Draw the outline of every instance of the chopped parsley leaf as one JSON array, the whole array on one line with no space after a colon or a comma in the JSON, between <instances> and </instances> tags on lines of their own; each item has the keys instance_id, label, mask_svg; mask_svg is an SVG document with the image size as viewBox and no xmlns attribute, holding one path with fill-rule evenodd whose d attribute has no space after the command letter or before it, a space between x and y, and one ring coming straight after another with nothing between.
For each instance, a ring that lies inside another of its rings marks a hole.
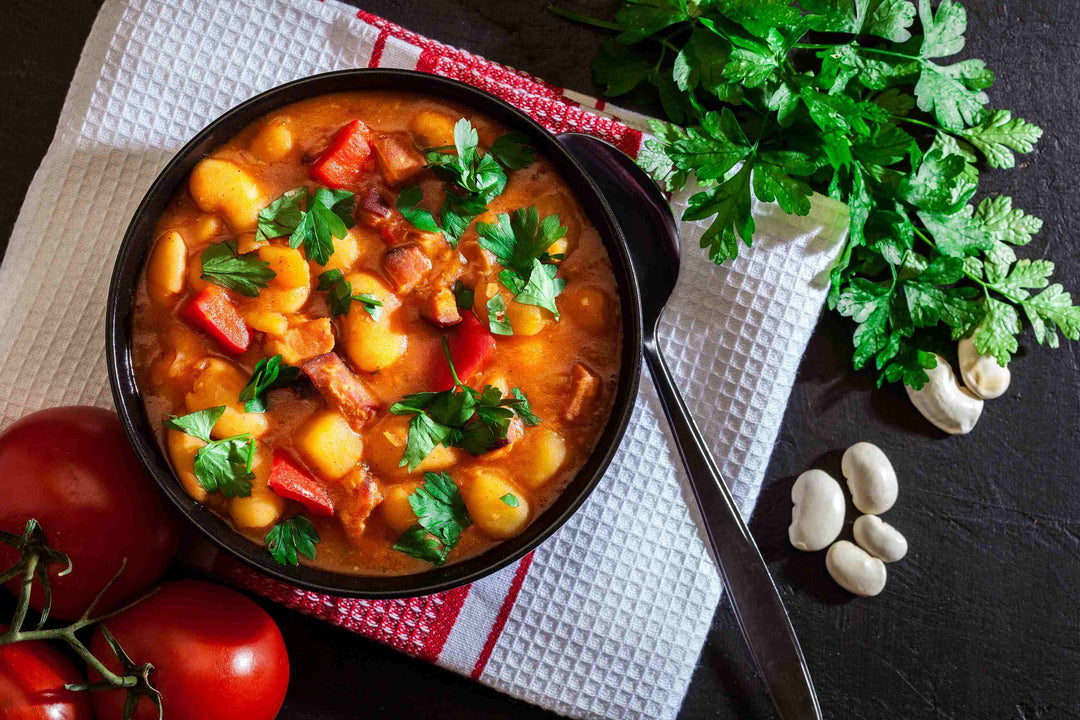
<instances>
[{"instance_id":1,"label":"chopped parsley leaf","mask_svg":"<svg viewBox=\"0 0 1080 720\"><path fill-rule=\"evenodd\" d=\"M359 302L363 308L375 321L379 319L383 302L370 294L365 293L353 295L351 283L345 279L342 270L334 268L321 273L318 277L318 290L327 292L332 315L337 316L347 314L353 301Z\"/></svg>"},{"instance_id":2,"label":"chopped parsley leaf","mask_svg":"<svg viewBox=\"0 0 1080 720\"><path fill-rule=\"evenodd\" d=\"M460 539L462 533L471 523L464 501L456 484L448 474L427 472L424 476L425 483L409 495L409 502L417 518L418 524L409 528L396 542L393 549L440 566Z\"/></svg>"},{"instance_id":3,"label":"chopped parsley leaf","mask_svg":"<svg viewBox=\"0 0 1080 720\"><path fill-rule=\"evenodd\" d=\"M497 293L488 300L486 305L488 313L488 323L492 334L507 336L513 335L513 331L507 315L506 307L501 293Z\"/></svg>"},{"instance_id":4,"label":"chopped parsley leaf","mask_svg":"<svg viewBox=\"0 0 1080 720\"><path fill-rule=\"evenodd\" d=\"M471 309L473 305L475 296L474 290L465 285L461 280L457 280L454 287L454 293L457 306L460 309Z\"/></svg>"},{"instance_id":5,"label":"chopped parsley leaf","mask_svg":"<svg viewBox=\"0 0 1080 720\"><path fill-rule=\"evenodd\" d=\"M529 409L528 401L518 388L512 396L503 398L498 388L488 385L479 391L463 384L458 378L449 354L449 349L444 337L442 344L456 384L448 391L418 393L406 396L391 406L390 413L397 415L412 415L406 446L400 464L411 472L440 444L449 447L459 447L474 455L480 455L505 444L511 420L516 412L528 426L540 421Z\"/></svg>"},{"instance_id":6,"label":"chopped parsley leaf","mask_svg":"<svg viewBox=\"0 0 1080 720\"><path fill-rule=\"evenodd\" d=\"M343 238L354 223L353 215L354 195L350 191L319 188L312 195L304 185L288 191L261 211L258 216L256 239L263 240L288 234L290 247L297 248L303 245L307 257L320 265L326 265L334 251L333 238ZM307 210L300 210L301 201L305 202Z\"/></svg>"},{"instance_id":7,"label":"chopped parsley leaf","mask_svg":"<svg viewBox=\"0 0 1080 720\"><path fill-rule=\"evenodd\" d=\"M238 292L247 297L257 297L260 289L267 287L276 275L267 262L261 260L255 252L238 254L235 244L228 240L208 246L200 255L202 270L200 277L209 282Z\"/></svg>"},{"instance_id":8,"label":"chopped parsley leaf","mask_svg":"<svg viewBox=\"0 0 1080 720\"><path fill-rule=\"evenodd\" d=\"M255 451L255 438L248 433L212 441L210 434L214 426L225 410L225 406L218 406L178 417L171 417L163 423L168 427L183 432L207 443L196 452L193 464L194 476L208 493L220 493L226 497L248 497L251 493L252 467Z\"/></svg>"},{"instance_id":9,"label":"chopped parsley leaf","mask_svg":"<svg viewBox=\"0 0 1080 720\"><path fill-rule=\"evenodd\" d=\"M262 395L268 390L284 386L296 380L300 373L300 369L284 363L281 354L261 359L257 364L247 384L239 394L239 400L245 403L245 412L252 413L264 413L267 408L265 399Z\"/></svg>"},{"instance_id":10,"label":"chopped parsley leaf","mask_svg":"<svg viewBox=\"0 0 1080 720\"><path fill-rule=\"evenodd\" d=\"M552 259L547 250L567 233L567 228L561 225L558 215L549 215L541 221L536 206L518 209L512 217L504 213L499 215L497 223L478 223L477 228L481 246L493 253L505 269L498 274L501 281L514 295L517 302L539 306L559 317L555 299L565 287L565 280L555 277L559 269L556 265L544 262L543 258Z\"/></svg>"},{"instance_id":11,"label":"chopped parsley leaf","mask_svg":"<svg viewBox=\"0 0 1080 720\"><path fill-rule=\"evenodd\" d=\"M315 546L320 540L318 533L309 520L304 515L296 515L276 524L267 534L263 540L272 557L280 564L290 566L297 566L299 562L299 555L311 560L315 558L316 551Z\"/></svg>"},{"instance_id":12,"label":"chopped parsley leaf","mask_svg":"<svg viewBox=\"0 0 1080 720\"><path fill-rule=\"evenodd\" d=\"M172 416L164 422L165 426L185 433L208 443L211 442L210 434L214 425L227 408L223 405L194 412L180 417Z\"/></svg>"}]
</instances>

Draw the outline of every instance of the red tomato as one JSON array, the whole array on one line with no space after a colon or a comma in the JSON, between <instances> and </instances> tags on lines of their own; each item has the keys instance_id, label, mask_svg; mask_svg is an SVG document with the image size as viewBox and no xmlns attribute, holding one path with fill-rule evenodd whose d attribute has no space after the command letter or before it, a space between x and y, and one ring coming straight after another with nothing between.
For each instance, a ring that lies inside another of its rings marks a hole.
<instances>
[{"instance_id":1,"label":"red tomato","mask_svg":"<svg viewBox=\"0 0 1080 720\"><path fill-rule=\"evenodd\" d=\"M161 694L167 720L273 720L283 703L289 679L289 663L282 635L271 617L250 599L231 589L206 582L182 581L162 585L157 592L120 615L107 621L107 626L135 664L153 663L150 682ZM121 720L125 696L123 690L96 691L92 698L96 720ZM91 652L115 672L121 668L98 630L90 643ZM157 716L155 706L145 697L140 699L134 720L154 720Z\"/></svg>"},{"instance_id":2,"label":"red tomato","mask_svg":"<svg viewBox=\"0 0 1080 720\"><path fill-rule=\"evenodd\" d=\"M88 692L75 692L64 689L64 684L85 682L83 675L62 652L42 640L0 646L0 717L4 720L91 720L90 698Z\"/></svg>"},{"instance_id":3,"label":"red tomato","mask_svg":"<svg viewBox=\"0 0 1080 720\"><path fill-rule=\"evenodd\" d=\"M103 599L98 611L111 609L147 588L159 578L177 551L180 532L179 520L141 466L124 435L116 413L92 407L63 407L39 411L17 420L0 434L0 530L22 535L27 519L37 518L51 546L68 554L74 564L71 574L58 578L59 566L50 566L50 579L53 592L52 616L65 620L77 619L127 558L127 569ZM17 551L0 543L0 567L5 569L18 560ZM42 608L42 594L36 582L30 603L34 609ZM8 586L17 593L16 581Z\"/></svg>"}]
</instances>

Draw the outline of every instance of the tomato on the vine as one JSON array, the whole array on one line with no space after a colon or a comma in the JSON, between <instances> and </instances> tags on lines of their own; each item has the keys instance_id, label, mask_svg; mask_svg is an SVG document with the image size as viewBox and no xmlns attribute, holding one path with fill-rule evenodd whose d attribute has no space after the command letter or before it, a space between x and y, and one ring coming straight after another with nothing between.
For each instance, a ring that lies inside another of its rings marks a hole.
<instances>
[{"instance_id":1,"label":"tomato on the vine","mask_svg":"<svg viewBox=\"0 0 1080 720\"><path fill-rule=\"evenodd\" d=\"M0 529L20 536L29 518L38 519L50 546L68 555L73 563L72 573L58 578L59 566L50 566L50 582L53 591L52 616L64 620L76 620L127 559L126 569L102 600L96 612L112 610L156 581L173 559L179 544L180 526L178 518L139 463L124 434L116 413L94 407L61 407L39 411L21 418L0 434ZM0 571L18 561L18 552L0 543ZM30 604L37 611L43 607L43 593L36 582ZM18 580L8 586L18 593Z\"/></svg>"},{"instance_id":2,"label":"tomato on the vine","mask_svg":"<svg viewBox=\"0 0 1080 720\"><path fill-rule=\"evenodd\" d=\"M104 624L136 665L153 664L150 682L161 694L167 720L273 720L284 701L289 675L289 663L282 634L270 616L253 601L234 590L207 582L181 581L163 584L154 594ZM124 690L95 691L92 698L96 720L121 720L125 697ZM89 650L113 672L120 672L120 665L98 629L92 639ZM156 720L158 711L147 697L140 698L134 720Z\"/></svg>"},{"instance_id":3,"label":"tomato on the vine","mask_svg":"<svg viewBox=\"0 0 1080 720\"><path fill-rule=\"evenodd\" d=\"M92 718L89 694L65 689L64 684L85 682L83 675L63 653L45 641L29 641L0 646L0 717L4 720L88 720Z\"/></svg>"}]
</instances>

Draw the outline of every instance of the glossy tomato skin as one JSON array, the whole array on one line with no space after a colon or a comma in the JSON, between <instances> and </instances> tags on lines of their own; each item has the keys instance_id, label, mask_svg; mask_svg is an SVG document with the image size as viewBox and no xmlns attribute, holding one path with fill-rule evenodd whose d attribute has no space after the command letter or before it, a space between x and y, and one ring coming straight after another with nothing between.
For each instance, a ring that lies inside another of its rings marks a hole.
<instances>
[{"instance_id":1,"label":"glossy tomato skin","mask_svg":"<svg viewBox=\"0 0 1080 720\"><path fill-rule=\"evenodd\" d=\"M270 616L254 602L233 589L205 582L187 580L163 584L154 594L108 622L107 626L135 664L152 663L154 667L150 683L162 693L165 717L169 720L271 720L276 717L285 697L289 675L289 663L282 634ZM96 720L121 720L125 694L121 691L97 691L92 699ZM98 630L92 638L90 650L114 672L120 667ZM158 714L150 700L141 698L134 720L155 720Z\"/></svg>"},{"instance_id":2,"label":"glossy tomato skin","mask_svg":"<svg viewBox=\"0 0 1080 720\"><path fill-rule=\"evenodd\" d=\"M105 612L151 586L161 575L178 549L181 522L139 463L125 437L117 414L94 407L61 407L39 411L23 417L0 433L0 530L21 534L28 519L37 518L51 546L68 554L74 564L71 574L57 578L60 567L50 567L53 593L52 616L62 620L76 620L127 558L127 568L97 609ZM5 569L19 559L16 551L0 543L0 567ZM31 604L36 611L42 607L42 593L36 582ZM8 588L17 593L15 581Z\"/></svg>"},{"instance_id":3,"label":"glossy tomato skin","mask_svg":"<svg viewBox=\"0 0 1080 720\"><path fill-rule=\"evenodd\" d=\"M0 646L0 720L92 720L89 693L64 690L64 684L85 682L83 675L62 652L42 640Z\"/></svg>"}]
</instances>

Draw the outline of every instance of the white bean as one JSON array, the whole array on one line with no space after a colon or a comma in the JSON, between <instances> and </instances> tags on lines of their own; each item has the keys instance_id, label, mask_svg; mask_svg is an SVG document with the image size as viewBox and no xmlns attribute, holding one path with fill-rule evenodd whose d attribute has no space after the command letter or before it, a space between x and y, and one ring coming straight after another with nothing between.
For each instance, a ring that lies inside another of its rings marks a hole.
<instances>
[{"instance_id":1,"label":"white bean","mask_svg":"<svg viewBox=\"0 0 1080 720\"><path fill-rule=\"evenodd\" d=\"M908 548L907 540L898 530L875 515L867 514L856 519L853 528L854 538L857 544L873 556L887 563L898 561L906 555Z\"/></svg>"},{"instance_id":2,"label":"white bean","mask_svg":"<svg viewBox=\"0 0 1080 720\"><path fill-rule=\"evenodd\" d=\"M877 446L867 442L859 442L847 449L843 455L841 467L843 475L847 480L847 486L852 495L854 504L861 512L869 514L880 514L891 508L897 499L898 487L896 474L888 458Z\"/></svg>"},{"instance_id":3,"label":"white bean","mask_svg":"<svg viewBox=\"0 0 1080 720\"><path fill-rule=\"evenodd\" d=\"M951 434L965 434L971 431L980 417L984 404L983 400L959 385L950 365L942 356L934 354L938 364L933 368L926 371L929 379L922 389L916 390L909 386L904 385L909 397L920 413L941 430Z\"/></svg>"},{"instance_id":4,"label":"white bean","mask_svg":"<svg viewBox=\"0 0 1080 720\"><path fill-rule=\"evenodd\" d=\"M958 345L959 367L964 383L971 392L984 399L995 399L1006 392L1011 382L1011 373L1008 367L1001 366L993 356L980 354L970 337L961 340Z\"/></svg>"},{"instance_id":5,"label":"white bean","mask_svg":"<svg viewBox=\"0 0 1080 720\"><path fill-rule=\"evenodd\" d=\"M849 541L841 540L836 542L830 547L826 556L826 566L829 573L840 586L854 594L862 596L875 596L881 592L885 586L887 575L885 564Z\"/></svg>"},{"instance_id":6,"label":"white bean","mask_svg":"<svg viewBox=\"0 0 1080 720\"><path fill-rule=\"evenodd\" d=\"M843 525L845 510L845 502L840 484L827 473L821 470L813 469L800 474L792 488L792 521L789 527L789 540L796 549L810 552L825 549L839 534Z\"/></svg>"}]
</instances>

